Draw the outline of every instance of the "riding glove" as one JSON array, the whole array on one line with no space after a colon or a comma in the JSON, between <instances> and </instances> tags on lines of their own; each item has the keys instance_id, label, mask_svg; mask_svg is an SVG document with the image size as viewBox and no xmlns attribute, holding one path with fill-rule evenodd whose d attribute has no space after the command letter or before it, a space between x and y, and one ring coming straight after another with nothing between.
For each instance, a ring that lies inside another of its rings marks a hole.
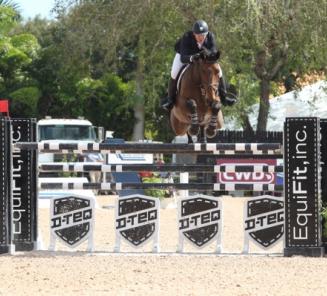
<instances>
[{"instance_id":1,"label":"riding glove","mask_svg":"<svg viewBox=\"0 0 327 296\"><path fill-rule=\"evenodd\" d=\"M195 53L197 54L191 55L190 60L190 62L192 62L200 59L201 55L200 53Z\"/></svg>"}]
</instances>

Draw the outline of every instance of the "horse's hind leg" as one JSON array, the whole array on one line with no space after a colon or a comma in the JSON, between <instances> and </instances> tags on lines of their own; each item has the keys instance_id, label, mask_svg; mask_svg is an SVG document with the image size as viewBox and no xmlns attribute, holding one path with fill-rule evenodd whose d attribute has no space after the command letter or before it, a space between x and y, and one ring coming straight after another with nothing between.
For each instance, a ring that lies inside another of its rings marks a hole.
<instances>
[{"instance_id":1,"label":"horse's hind leg","mask_svg":"<svg viewBox=\"0 0 327 296\"><path fill-rule=\"evenodd\" d=\"M210 121L208 127L206 131L206 134L208 138L212 138L216 135L217 131L218 123L220 124L219 112L221 112L221 104L218 102L214 102L211 107L212 111L212 113Z\"/></svg>"},{"instance_id":2,"label":"horse's hind leg","mask_svg":"<svg viewBox=\"0 0 327 296\"><path fill-rule=\"evenodd\" d=\"M196 102L193 100L187 100L187 101L186 105L190 112L191 116L191 125L188 131L188 132L190 135L191 136L197 136L200 130L200 127L198 119L197 108Z\"/></svg>"}]
</instances>

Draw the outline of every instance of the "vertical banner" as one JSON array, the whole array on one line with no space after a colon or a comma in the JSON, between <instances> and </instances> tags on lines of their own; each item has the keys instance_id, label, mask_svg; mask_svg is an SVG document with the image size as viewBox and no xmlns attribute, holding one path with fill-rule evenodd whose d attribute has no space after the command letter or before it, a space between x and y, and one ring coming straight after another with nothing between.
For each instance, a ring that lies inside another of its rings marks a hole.
<instances>
[{"instance_id":1,"label":"vertical banner","mask_svg":"<svg viewBox=\"0 0 327 296\"><path fill-rule=\"evenodd\" d=\"M11 151L10 138L10 120L4 118L0 118L0 254L9 252L10 236L10 226L11 222L10 209L10 174L11 176L10 167L10 155Z\"/></svg>"},{"instance_id":2,"label":"vertical banner","mask_svg":"<svg viewBox=\"0 0 327 296\"><path fill-rule=\"evenodd\" d=\"M323 206L327 206L327 119L320 119L320 123L321 143L321 194L322 204ZM327 248L327 236L324 236L324 232L323 231L322 237L322 241L326 251ZM324 217L322 221L325 225L326 224L326 220Z\"/></svg>"},{"instance_id":3,"label":"vertical banner","mask_svg":"<svg viewBox=\"0 0 327 296\"><path fill-rule=\"evenodd\" d=\"M285 241L284 256L298 255L309 256L321 256L325 253L321 241L320 202L320 123L318 118L287 118L284 128L284 162L285 184L284 188L285 194Z\"/></svg>"},{"instance_id":4,"label":"vertical banner","mask_svg":"<svg viewBox=\"0 0 327 296\"><path fill-rule=\"evenodd\" d=\"M21 149L14 148L12 154L12 178L12 211L13 209L12 217L13 221L12 226L12 236L16 251L29 251L34 249L34 245L37 239L37 151L19 150ZM20 142L36 142L36 119L12 119L12 135L13 143Z\"/></svg>"},{"instance_id":5,"label":"vertical banner","mask_svg":"<svg viewBox=\"0 0 327 296\"><path fill-rule=\"evenodd\" d=\"M327 119L320 119L320 123L321 143L321 180L322 200L323 204L327 204Z\"/></svg>"}]
</instances>

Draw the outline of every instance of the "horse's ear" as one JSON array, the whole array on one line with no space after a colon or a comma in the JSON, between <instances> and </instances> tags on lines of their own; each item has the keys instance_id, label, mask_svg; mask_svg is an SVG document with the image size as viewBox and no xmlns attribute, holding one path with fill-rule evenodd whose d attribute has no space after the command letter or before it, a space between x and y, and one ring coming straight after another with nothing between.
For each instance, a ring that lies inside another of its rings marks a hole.
<instances>
[{"instance_id":1,"label":"horse's ear","mask_svg":"<svg viewBox=\"0 0 327 296\"><path fill-rule=\"evenodd\" d=\"M218 51L210 53L211 54L206 57L209 62L215 62L219 59L220 55L220 51L218 49Z\"/></svg>"}]
</instances>

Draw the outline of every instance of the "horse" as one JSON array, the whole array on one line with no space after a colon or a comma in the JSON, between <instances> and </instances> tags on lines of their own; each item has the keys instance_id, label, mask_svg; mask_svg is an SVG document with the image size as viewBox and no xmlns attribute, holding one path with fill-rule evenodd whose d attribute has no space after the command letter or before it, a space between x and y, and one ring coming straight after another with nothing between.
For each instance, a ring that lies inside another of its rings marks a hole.
<instances>
[{"instance_id":1,"label":"horse","mask_svg":"<svg viewBox=\"0 0 327 296\"><path fill-rule=\"evenodd\" d=\"M202 56L197 60L190 63L181 75L178 93L177 91L176 102L170 113L170 123L173 131L178 136L187 134L190 143L192 140L192 136L198 136L200 132L200 142L206 142L207 137L212 139L216 134L218 129L222 128L224 120L222 115L220 98L218 94L219 82L219 74L220 68L218 63L219 53L208 56Z\"/></svg>"}]
</instances>

